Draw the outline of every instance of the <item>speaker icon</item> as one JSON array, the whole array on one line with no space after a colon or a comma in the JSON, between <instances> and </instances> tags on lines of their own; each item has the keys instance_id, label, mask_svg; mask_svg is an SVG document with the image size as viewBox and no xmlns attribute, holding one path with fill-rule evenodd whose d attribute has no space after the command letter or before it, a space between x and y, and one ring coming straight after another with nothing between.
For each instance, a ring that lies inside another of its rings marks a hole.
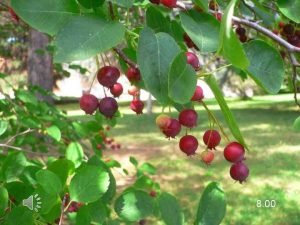
<instances>
[{"instance_id":1,"label":"speaker icon","mask_svg":"<svg viewBox=\"0 0 300 225\"><path fill-rule=\"evenodd\" d=\"M38 212L38 211L41 207L42 201L41 203L41 199L38 194L34 194L36 195L32 195L22 201L23 206L25 206L29 208L30 210L34 210L34 211Z\"/></svg>"}]
</instances>

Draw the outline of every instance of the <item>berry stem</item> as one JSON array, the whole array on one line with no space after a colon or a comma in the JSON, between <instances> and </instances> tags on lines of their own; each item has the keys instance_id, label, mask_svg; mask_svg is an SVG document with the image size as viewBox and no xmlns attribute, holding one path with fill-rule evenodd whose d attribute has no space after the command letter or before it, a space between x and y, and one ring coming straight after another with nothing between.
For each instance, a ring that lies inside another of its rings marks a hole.
<instances>
[{"instance_id":1,"label":"berry stem","mask_svg":"<svg viewBox=\"0 0 300 225\"><path fill-rule=\"evenodd\" d=\"M97 76L97 73L100 67L99 60L98 56L96 54L95 58L95 62L97 67L97 69L95 73L92 81L89 88L88 93L90 93L94 82Z\"/></svg>"},{"instance_id":2,"label":"berry stem","mask_svg":"<svg viewBox=\"0 0 300 225\"><path fill-rule=\"evenodd\" d=\"M102 54L100 54L101 60L103 65L106 66L106 63L104 59ZM99 70L100 66L100 64L98 68Z\"/></svg>"},{"instance_id":3,"label":"berry stem","mask_svg":"<svg viewBox=\"0 0 300 225\"><path fill-rule=\"evenodd\" d=\"M215 116L207 106L205 102L203 101L201 102L204 107L206 110L208 114L211 118L218 126L221 132L227 141L229 142L230 140L226 134L222 126L216 118Z\"/></svg>"},{"instance_id":4,"label":"berry stem","mask_svg":"<svg viewBox=\"0 0 300 225\"><path fill-rule=\"evenodd\" d=\"M108 65L111 65L109 58L105 52L104 55L108 63Z\"/></svg>"},{"instance_id":5,"label":"berry stem","mask_svg":"<svg viewBox=\"0 0 300 225\"><path fill-rule=\"evenodd\" d=\"M197 76L200 77L208 76L223 69L231 66L233 64L229 64L225 65L215 69L215 70L208 72L198 74Z\"/></svg>"}]
</instances>

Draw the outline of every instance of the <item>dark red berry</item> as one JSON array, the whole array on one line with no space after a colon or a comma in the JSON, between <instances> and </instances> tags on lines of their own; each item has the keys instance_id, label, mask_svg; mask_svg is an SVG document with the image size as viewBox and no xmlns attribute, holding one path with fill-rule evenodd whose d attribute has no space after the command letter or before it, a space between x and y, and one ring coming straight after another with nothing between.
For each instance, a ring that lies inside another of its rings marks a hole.
<instances>
[{"instance_id":1,"label":"dark red berry","mask_svg":"<svg viewBox=\"0 0 300 225\"><path fill-rule=\"evenodd\" d=\"M158 5L160 2L160 0L150 0L151 3L156 4Z\"/></svg>"},{"instance_id":2,"label":"dark red berry","mask_svg":"<svg viewBox=\"0 0 300 225\"><path fill-rule=\"evenodd\" d=\"M67 211L70 212L77 212L79 209L83 204L78 202L71 202L70 206L69 206Z\"/></svg>"},{"instance_id":3,"label":"dark red berry","mask_svg":"<svg viewBox=\"0 0 300 225\"><path fill-rule=\"evenodd\" d=\"M191 101L202 101L202 100L204 97L203 90L200 86L196 86L196 88L194 94L191 99Z\"/></svg>"},{"instance_id":4,"label":"dark red berry","mask_svg":"<svg viewBox=\"0 0 300 225\"><path fill-rule=\"evenodd\" d=\"M215 18L219 21L223 20L222 19L222 14L218 12L214 13Z\"/></svg>"},{"instance_id":5,"label":"dark red berry","mask_svg":"<svg viewBox=\"0 0 300 225\"><path fill-rule=\"evenodd\" d=\"M150 191L149 195L152 197L156 197L157 195L156 191L152 190L153 191Z\"/></svg>"},{"instance_id":6,"label":"dark red berry","mask_svg":"<svg viewBox=\"0 0 300 225\"><path fill-rule=\"evenodd\" d=\"M287 40L288 40L289 43L297 47L300 47L300 38L298 36L294 35L293 36L289 36Z\"/></svg>"},{"instance_id":7,"label":"dark red berry","mask_svg":"<svg viewBox=\"0 0 300 225\"><path fill-rule=\"evenodd\" d=\"M184 152L187 156L194 155L198 147L198 141L194 136L190 135L185 135L187 136L184 136L180 139L179 146L182 152Z\"/></svg>"},{"instance_id":8,"label":"dark red berry","mask_svg":"<svg viewBox=\"0 0 300 225\"><path fill-rule=\"evenodd\" d=\"M179 115L179 120L180 124L189 128L195 127L197 124L198 116L196 111L192 109L186 109L182 111L181 111Z\"/></svg>"},{"instance_id":9,"label":"dark red berry","mask_svg":"<svg viewBox=\"0 0 300 225\"><path fill-rule=\"evenodd\" d=\"M194 53L190 52L186 52L187 62L189 64L196 70L199 70L200 66L200 63L198 58Z\"/></svg>"},{"instance_id":10,"label":"dark red berry","mask_svg":"<svg viewBox=\"0 0 300 225\"><path fill-rule=\"evenodd\" d=\"M239 36L239 40L243 43L247 42L248 39L246 35L241 35L243 36Z\"/></svg>"},{"instance_id":11,"label":"dark red berry","mask_svg":"<svg viewBox=\"0 0 300 225\"><path fill-rule=\"evenodd\" d=\"M116 144L116 148L119 149L121 148L121 145L120 144Z\"/></svg>"},{"instance_id":12,"label":"dark red berry","mask_svg":"<svg viewBox=\"0 0 300 225\"><path fill-rule=\"evenodd\" d=\"M141 77L139 69L131 67L130 67L127 71L126 75L129 81L132 82L137 82L141 80Z\"/></svg>"},{"instance_id":13,"label":"dark red berry","mask_svg":"<svg viewBox=\"0 0 300 225\"><path fill-rule=\"evenodd\" d=\"M119 97L123 92L123 88L122 84L118 83L114 84L111 88L110 86L110 91L113 96L115 97Z\"/></svg>"},{"instance_id":14,"label":"dark red berry","mask_svg":"<svg viewBox=\"0 0 300 225\"><path fill-rule=\"evenodd\" d=\"M160 0L160 3L169 8L176 8L177 4L177 0Z\"/></svg>"},{"instance_id":15,"label":"dark red berry","mask_svg":"<svg viewBox=\"0 0 300 225\"><path fill-rule=\"evenodd\" d=\"M230 169L230 175L232 178L233 179L240 182L241 183L245 181L249 174L249 169L246 164L245 164L242 162L238 162L234 164L233 164Z\"/></svg>"},{"instance_id":16,"label":"dark red berry","mask_svg":"<svg viewBox=\"0 0 300 225\"><path fill-rule=\"evenodd\" d=\"M98 107L98 100L94 95L90 94L84 94L80 99L79 104L80 102L80 108L87 114L93 114L96 110Z\"/></svg>"},{"instance_id":17,"label":"dark red berry","mask_svg":"<svg viewBox=\"0 0 300 225\"><path fill-rule=\"evenodd\" d=\"M20 20L20 18L19 17L11 7L9 7L8 10L9 14L10 12L11 18L12 18L14 22L18 23Z\"/></svg>"},{"instance_id":18,"label":"dark red berry","mask_svg":"<svg viewBox=\"0 0 300 225\"><path fill-rule=\"evenodd\" d=\"M246 32L246 30L242 27L237 27L236 29L236 33L241 36L245 36Z\"/></svg>"},{"instance_id":19,"label":"dark red berry","mask_svg":"<svg viewBox=\"0 0 300 225\"><path fill-rule=\"evenodd\" d=\"M273 29L272 32L273 33L277 35L279 34L279 30L275 29Z\"/></svg>"},{"instance_id":20,"label":"dark red berry","mask_svg":"<svg viewBox=\"0 0 300 225\"><path fill-rule=\"evenodd\" d=\"M285 26L284 24L283 31L283 35L288 36L293 35L294 34L294 30L295 30L293 25L291 24L286 24Z\"/></svg>"},{"instance_id":21,"label":"dark red berry","mask_svg":"<svg viewBox=\"0 0 300 225\"><path fill-rule=\"evenodd\" d=\"M225 147L224 152L224 156L227 161L235 163L235 162L239 162L243 160L244 160L244 158L245 150L243 146L237 142L231 142Z\"/></svg>"},{"instance_id":22,"label":"dark red berry","mask_svg":"<svg viewBox=\"0 0 300 225\"><path fill-rule=\"evenodd\" d=\"M118 68L111 66L104 66L99 70L97 74L97 78L100 84L104 86L109 88L113 86L117 81L120 76L120 72Z\"/></svg>"},{"instance_id":23,"label":"dark red berry","mask_svg":"<svg viewBox=\"0 0 300 225\"><path fill-rule=\"evenodd\" d=\"M211 151L206 150L202 152L200 156L201 156L201 160L208 165L210 165L214 158L214 153Z\"/></svg>"},{"instance_id":24,"label":"dark red berry","mask_svg":"<svg viewBox=\"0 0 300 225\"><path fill-rule=\"evenodd\" d=\"M283 28L285 25L286 24L282 21L281 20L278 24L279 28Z\"/></svg>"},{"instance_id":25,"label":"dark red berry","mask_svg":"<svg viewBox=\"0 0 300 225\"><path fill-rule=\"evenodd\" d=\"M184 41L188 47L189 48L193 48L195 45L193 41L191 39L187 34L188 33L184 33L184 37L183 35Z\"/></svg>"},{"instance_id":26,"label":"dark red berry","mask_svg":"<svg viewBox=\"0 0 300 225\"><path fill-rule=\"evenodd\" d=\"M171 121L167 127L162 129L162 132L167 136L165 137L171 138L175 138L175 136L176 136L180 133L181 129L181 125L178 120L174 119L171 119Z\"/></svg>"},{"instance_id":27,"label":"dark red berry","mask_svg":"<svg viewBox=\"0 0 300 225\"><path fill-rule=\"evenodd\" d=\"M146 222L148 222L144 219L143 219L139 221L139 225L146 225Z\"/></svg>"},{"instance_id":28,"label":"dark red berry","mask_svg":"<svg viewBox=\"0 0 300 225\"><path fill-rule=\"evenodd\" d=\"M218 131L216 130L208 130L204 133L203 138L204 143L207 145L207 148L212 149L213 149L220 144L221 138L221 137Z\"/></svg>"},{"instance_id":29,"label":"dark red berry","mask_svg":"<svg viewBox=\"0 0 300 225\"><path fill-rule=\"evenodd\" d=\"M106 97L102 99L99 104L99 109L100 113L104 115L107 118L112 118L117 111L118 109L118 104L116 100L114 98L110 97Z\"/></svg>"},{"instance_id":30,"label":"dark red berry","mask_svg":"<svg viewBox=\"0 0 300 225\"><path fill-rule=\"evenodd\" d=\"M141 114L144 112L142 112L144 107L144 103L140 100L133 100L130 105L130 108L135 112L137 113L135 114Z\"/></svg>"}]
</instances>

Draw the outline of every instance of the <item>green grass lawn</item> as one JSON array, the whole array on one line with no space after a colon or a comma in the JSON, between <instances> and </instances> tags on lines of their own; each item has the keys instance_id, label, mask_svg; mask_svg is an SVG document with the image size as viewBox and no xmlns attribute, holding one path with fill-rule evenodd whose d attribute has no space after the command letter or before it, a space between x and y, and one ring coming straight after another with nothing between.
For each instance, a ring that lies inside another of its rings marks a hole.
<instances>
[{"instance_id":1,"label":"green grass lawn","mask_svg":"<svg viewBox=\"0 0 300 225\"><path fill-rule=\"evenodd\" d=\"M137 116L130 112L127 107L121 107L122 116L119 120L117 126L110 131L110 135L124 147L118 151L107 151L105 156L120 160L124 168L131 169L128 157L132 155L142 162L146 161L151 163L157 167L158 172L154 179L160 182L162 189L177 196L185 213L187 225L191 225L196 213L198 201L205 186L211 181L220 182L226 194L228 206L226 216L222 224L231 225L300 225L300 138L299 133L295 133L292 128L293 122L299 115L291 95L283 95L279 96L272 96L256 97L252 100L248 101L229 100L229 106L232 110L240 126L242 132L250 149L246 154L246 162L250 169L250 176L246 183L240 184L233 181L229 175L230 164L223 159L222 151L226 143L223 139L221 146L217 148L216 158L211 166L204 165L200 160L198 155L190 158L181 153L178 147L178 139L168 141L155 126L155 118L162 109L155 107L152 115L145 114ZM208 127L208 116L200 105L197 109L199 113L199 126L191 132L201 141L198 153L205 149L202 140L203 133ZM225 124L218 106L213 100L208 100L208 105L225 127L225 131L229 135L229 130ZM275 208L260 208L256 206L258 201L273 200L277 203ZM78 115L78 111L69 111L70 115L77 119L83 117ZM120 176L119 185L126 184L126 180ZM177 117L177 112L172 112L173 117ZM69 105L64 109L70 109ZM184 134L184 129L180 135Z\"/></svg>"}]
</instances>

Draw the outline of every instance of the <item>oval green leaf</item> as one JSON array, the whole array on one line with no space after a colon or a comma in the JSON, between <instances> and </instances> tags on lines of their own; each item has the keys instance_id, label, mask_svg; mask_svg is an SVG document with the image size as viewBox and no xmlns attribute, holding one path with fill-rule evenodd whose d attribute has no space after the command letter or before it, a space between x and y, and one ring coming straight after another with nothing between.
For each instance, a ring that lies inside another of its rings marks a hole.
<instances>
[{"instance_id":1,"label":"oval green leaf","mask_svg":"<svg viewBox=\"0 0 300 225\"><path fill-rule=\"evenodd\" d=\"M79 167L83 160L84 153L81 145L77 142L71 142L68 146L65 154L66 158L67 159L73 162L76 168Z\"/></svg>"},{"instance_id":2,"label":"oval green leaf","mask_svg":"<svg viewBox=\"0 0 300 225\"><path fill-rule=\"evenodd\" d=\"M5 225L14 225L19 224L34 225L36 224L34 220L34 216L33 211L29 210L27 207L23 206L19 206L14 208L13 208L11 212L9 214L5 222L6 222Z\"/></svg>"},{"instance_id":3,"label":"oval green leaf","mask_svg":"<svg viewBox=\"0 0 300 225\"><path fill-rule=\"evenodd\" d=\"M137 59L141 74L146 87L157 100L159 102L163 105L167 105L170 101L168 94L168 75L170 66L174 59L179 53L180 49L174 39L169 35L165 33L161 33L155 34L154 31L149 28L144 28L141 33L138 46Z\"/></svg>"},{"instance_id":4,"label":"oval green leaf","mask_svg":"<svg viewBox=\"0 0 300 225\"><path fill-rule=\"evenodd\" d=\"M225 120L232 134L240 144L241 144L247 148L248 148L246 144L242 134L240 130L237 122L233 114L229 108L223 96L223 94L219 87L215 78L213 75L211 75L205 78L205 82L207 83L214 94L215 97L220 107L223 114Z\"/></svg>"},{"instance_id":5,"label":"oval green leaf","mask_svg":"<svg viewBox=\"0 0 300 225\"><path fill-rule=\"evenodd\" d=\"M88 9L96 8L101 6L104 2L104 0L78 0L79 3L84 7Z\"/></svg>"},{"instance_id":6,"label":"oval green leaf","mask_svg":"<svg viewBox=\"0 0 300 225\"><path fill-rule=\"evenodd\" d=\"M44 32L50 35L55 35L65 24L65 23L69 21L72 16L79 14L79 8L77 4L74 0L42 0L38 1L34 0L11 0L11 5L15 12L27 23L34 28L42 32Z\"/></svg>"},{"instance_id":7,"label":"oval green leaf","mask_svg":"<svg viewBox=\"0 0 300 225\"><path fill-rule=\"evenodd\" d=\"M8 127L8 122L3 120L0 120L0 137L3 133L4 134Z\"/></svg>"},{"instance_id":8,"label":"oval green leaf","mask_svg":"<svg viewBox=\"0 0 300 225\"><path fill-rule=\"evenodd\" d=\"M47 134L55 140L58 141L60 141L61 137L61 132L59 128L57 126L53 125L53 126L46 128Z\"/></svg>"},{"instance_id":9,"label":"oval green leaf","mask_svg":"<svg viewBox=\"0 0 300 225\"><path fill-rule=\"evenodd\" d=\"M274 94L278 93L281 87L281 85L284 79L284 71L285 73L284 64L282 58L277 50L265 42L261 40L254 40L244 45L245 51L250 62L250 64L246 71L252 78L256 83L269 93Z\"/></svg>"},{"instance_id":10,"label":"oval green leaf","mask_svg":"<svg viewBox=\"0 0 300 225\"><path fill-rule=\"evenodd\" d=\"M298 0L277 0L277 4L280 11L287 17L297 23L300 23L300 16L299 18L300 12L300 1Z\"/></svg>"},{"instance_id":11,"label":"oval green leaf","mask_svg":"<svg viewBox=\"0 0 300 225\"><path fill-rule=\"evenodd\" d=\"M79 169L79 170L72 179L70 185L69 189L70 193L70 196L73 201L88 203L96 201L102 197L104 193L108 190L110 177L109 179L109 174L101 168L94 166L87 165Z\"/></svg>"},{"instance_id":12,"label":"oval green leaf","mask_svg":"<svg viewBox=\"0 0 300 225\"><path fill-rule=\"evenodd\" d=\"M220 25L218 21L212 16L208 14L204 13L199 13L191 9L188 13L180 13L180 17L183 28L185 31L197 46L201 52L213 52L217 50L219 45L219 38L218 40L219 35Z\"/></svg>"},{"instance_id":13,"label":"oval green leaf","mask_svg":"<svg viewBox=\"0 0 300 225\"><path fill-rule=\"evenodd\" d=\"M0 187L0 215L1 217L4 213L8 205L9 196L8 193L7 189L3 187Z\"/></svg>"},{"instance_id":14,"label":"oval green leaf","mask_svg":"<svg viewBox=\"0 0 300 225\"><path fill-rule=\"evenodd\" d=\"M200 200L196 217L195 225L220 225L225 215L226 209L226 203L225 194L223 190L218 183L214 182L211 182L205 189L202 195Z\"/></svg>"},{"instance_id":15,"label":"oval green leaf","mask_svg":"<svg viewBox=\"0 0 300 225\"><path fill-rule=\"evenodd\" d=\"M48 170L41 170L36 173L37 184L38 183L47 193L55 195L55 194L59 194L62 189L62 184L58 176L54 173Z\"/></svg>"},{"instance_id":16,"label":"oval green leaf","mask_svg":"<svg viewBox=\"0 0 300 225\"><path fill-rule=\"evenodd\" d=\"M188 103L193 95L196 88L197 83L197 79L196 74L194 68L190 66L187 62L185 53L180 53L179 56L178 54L172 63L171 66L169 73L169 87L168 85L169 92L169 96L175 103L184 104Z\"/></svg>"},{"instance_id":17,"label":"oval green leaf","mask_svg":"<svg viewBox=\"0 0 300 225\"><path fill-rule=\"evenodd\" d=\"M100 17L89 15L83 15L74 17L59 31L56 37L55 42L56 50L54 56L54 60L56 63L69 62L87 59L96 55L97 54L108 50L115 46L121 42L124 36L125 30L123 25L118 22L108 21Z\"/></svg>"},{"instance_id":18,"label":"oval green leaf","mask_svg":"<svg viewBox=\"0 0 300 225\"><path fill-rule=\"evenodd\" d=\"M137 221L146 217L152 214L153 212L154 202L152 197L147 193L143 191L137 190L131 190L124 193L115 201L115 205L114 207L116 212L119 216L120 217L126 221L132 222Z\"/></svg>"},{"instance_id":19,"label":"oval green leaf","mask_svg":"<svg viewBox=\"0 0 300 225\"><path fill-rule=\"evenodd\" d=\"M170 194L168 193L162 193L159 198L158 200L160 213L161 213L161 217L163 221L164 221L166 225L183 225L184 223L184 216L180 206L176 198Z\"/></svg>"}]
</instances>

